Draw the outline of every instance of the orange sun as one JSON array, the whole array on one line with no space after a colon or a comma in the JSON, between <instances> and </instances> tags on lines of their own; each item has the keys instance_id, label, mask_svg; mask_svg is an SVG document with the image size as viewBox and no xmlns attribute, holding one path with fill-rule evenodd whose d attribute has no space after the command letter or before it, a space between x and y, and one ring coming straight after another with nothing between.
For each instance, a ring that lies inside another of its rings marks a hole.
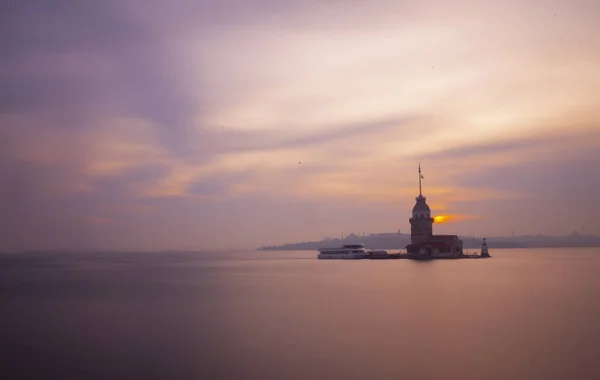
<instances>
[{"instance_id":1,"label":"orange sun","mask_svg":"<svg viewBox=\"0 0 600 380\"><path fill-rule=\"evenodd\" d=\"M451 218L451 216L447 215L437 215L439 216L434 216L434 222L437 223L443 223L448 222Z\"/></svg>"}]
</instances>

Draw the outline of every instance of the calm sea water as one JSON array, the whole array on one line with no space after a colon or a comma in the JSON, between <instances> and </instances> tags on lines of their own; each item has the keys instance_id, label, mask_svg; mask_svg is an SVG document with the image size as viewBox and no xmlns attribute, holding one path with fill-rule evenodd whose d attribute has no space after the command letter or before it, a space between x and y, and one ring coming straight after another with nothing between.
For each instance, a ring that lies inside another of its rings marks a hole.
<instances>
[{"instance_id":1,"label":"calm sea water","mask_svg":"<svg viewBox=\"0 0 600 380\"><path fill-rule=\"evenodd\" d=\"M288 252L65 254L0 255L0 379L12 379L438 379L600 379L600 249L531 249L527 250L492 250L493 259L420 262L401 260L377 261L317 261L315 252Z\"/></svg>"}]
</instances>

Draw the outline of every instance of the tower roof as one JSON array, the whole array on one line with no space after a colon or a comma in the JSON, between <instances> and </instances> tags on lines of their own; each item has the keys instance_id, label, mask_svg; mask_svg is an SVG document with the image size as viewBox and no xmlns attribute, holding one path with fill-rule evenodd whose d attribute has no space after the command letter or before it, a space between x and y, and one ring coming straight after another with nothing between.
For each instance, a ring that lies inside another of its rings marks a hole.
<instances>
[{"instance_id":1,"label":"tower roof","mask_svg":"<svg viewBox=\"0 0 600 380\"><path fill-rule=\"evenodd\" d=\"M413 208L413 212L416 211L424 211L428 212L431 210L430 209L426 202L426 197L424 197L421 195L419 195L416 199L416 203Z\"/></svg>"}]
</instances>

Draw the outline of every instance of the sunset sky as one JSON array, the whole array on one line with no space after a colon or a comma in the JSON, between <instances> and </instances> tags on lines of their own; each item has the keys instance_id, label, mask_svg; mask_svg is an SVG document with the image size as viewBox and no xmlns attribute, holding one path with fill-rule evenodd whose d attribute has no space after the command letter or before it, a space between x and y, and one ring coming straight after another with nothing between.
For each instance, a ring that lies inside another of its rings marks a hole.
<instances>
[{"instance_id":1,"label":"sunset sky","mask_svg":"<svg viewBox=\"0 0 600 380\"><path fill-rule=\"evenodd\" d=\"M447 223L434 225L434 232L482 236L521 234L567 234L577 230L600 234L600 1L538 1L264 0L160 1L156 0L52 1L3 0L0 7L0 249L102 249L135 250L253 248L261 245L312 240L354 232L409 232L408 219L418 193L418 163L424 171L423 190L434 215L449 215Z\"/></svg>"}]
</instances>

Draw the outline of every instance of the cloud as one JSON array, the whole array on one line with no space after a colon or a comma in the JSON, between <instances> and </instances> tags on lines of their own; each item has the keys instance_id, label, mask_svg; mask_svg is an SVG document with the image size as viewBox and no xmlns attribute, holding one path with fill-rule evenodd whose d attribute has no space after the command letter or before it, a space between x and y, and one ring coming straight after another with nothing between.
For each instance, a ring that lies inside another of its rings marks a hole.
<instances>
[{"instance_id":1,"label":"cloud","mask_svg":"<svg viewBox=\"0 0 600 380\"><path fill-rule=\"evenodd\" d=\"M146 189L156 186L165 178L169 175L171 170L168 166L159 163L155 164L139 165L110 176L103 176L91 181L92 185L93 191L99 194L109 194L112 196L127 198L127 197L134 198L143 194Z\"/></svg>"},{"instance_id":2,"label":"cloud","mask_svg":"<svg viewBox=\"0 0 600 380\"><path fill-rule=\"evenodd\" d=\"M110 220L106 218L95 216L91 216L87 218L87 220L88 222L94 224L105 224L110 222Z\"/></svg>"},{"instance_id":3,"label":"cloud","mask_svg":"<svg viewBox=\"0 0 600 380\"><path fill-rule=\"evenodd\" d=\"M224 146L220 153L266 152L272 150L278 150L327 147L332 145L339 146L345 140L352 140L353 145L356 139L373 137L378 138L387 133L400 131L406 137L414 137L417 132L411 128L420 117L409 115L399 115L390 118L365 120L361 122L337 125L323 124L319 130L299 131L291 133L279 130L249 131L230 129L211 130L206 132L214 135L215 140L219 139Z\"/></svg>"},{"instance_id":4,"label":"cloud","mask_svg":"<svg viewBox=\"0 0 600 380\"><path fill-rule=\"evenodd\" d=\"M244 171L240 172L233 172L209 175L198 178L192 181L188 186L187 193L190 194L200 196L222 196L220 197L231 195L235 190L236 185L242 184L252 178L256 174L251 171Z\"/></svg>"},{"instance_id":5,"label":"cloud","mask_svg":"<svg viewBox=\"0 0 600 380\"><path fill-rule=\"evenodd\" d=\"M543 161L525 162L515 165L492 167L472 175L464 175L457 179L467 186L482 186L509 191L517 191L525 196L518 198L486 201L467 199L452 203L453 209L465 213L474 213L489 216L478 225L465 225L473 230L486 230L495 234L501 233L505 234L514 227L520 234L527 233L536 234L542 231L549 234L564 234L585 225L592 231L597 231L596 222L600 207L596 199L600 189L600 182L595 174L600 161L599 150L589 152L578 159L563 160L559 155Z\"/></svg>"},{"instance_id":6,"label":"cloud","mask_svg":"<svg viewBox=\"0 0 600 380\"><path fill-rule=\"evenodd\" d=\"M556 149L560 149L573 155L581 152L580 147L587 148L600 143L600 135L598 131L600 127L596 126L584 126L572 125L568 126L554 126L542 132L532 132L527 136L514 137L509 135L496 140L486 140L477 142L473 142L468 140L462 144L444 149L443 148L435 152L424 155L424 159L438 160L453 159L467 159L489 155L502 154L512 154L519 153L522 158L523 151L531 151L538 152L546 148L556 153ZM588 151L584 148L584 154Z\"/></svg>"},{"instance_id":7,"label":"cloud","mask_svg":"<svg viewBox=\"0 0 600 380\"><path fill-rule=\"evenodd\" d=\"M193 147L188 145L194 128L192 122L200 102L186 91L184 78L179 74L176 57L169 53L158 29L147 24L139 23L116 2L109 1L87 7L79 6L66 1L56 1L48 10L42 2L15 6L7 18L12 32L2 37L9 47L9 58L0 70L0 83L4 89L0 98L0 113L24 113L37 115L42 119L51 120L62 131L69 132L85 128L100 116L110 124L112 118L130 117L147 119L155 124L160 144L173 153L181 155L189 154Z\"/></svg>"}]
</instances>

